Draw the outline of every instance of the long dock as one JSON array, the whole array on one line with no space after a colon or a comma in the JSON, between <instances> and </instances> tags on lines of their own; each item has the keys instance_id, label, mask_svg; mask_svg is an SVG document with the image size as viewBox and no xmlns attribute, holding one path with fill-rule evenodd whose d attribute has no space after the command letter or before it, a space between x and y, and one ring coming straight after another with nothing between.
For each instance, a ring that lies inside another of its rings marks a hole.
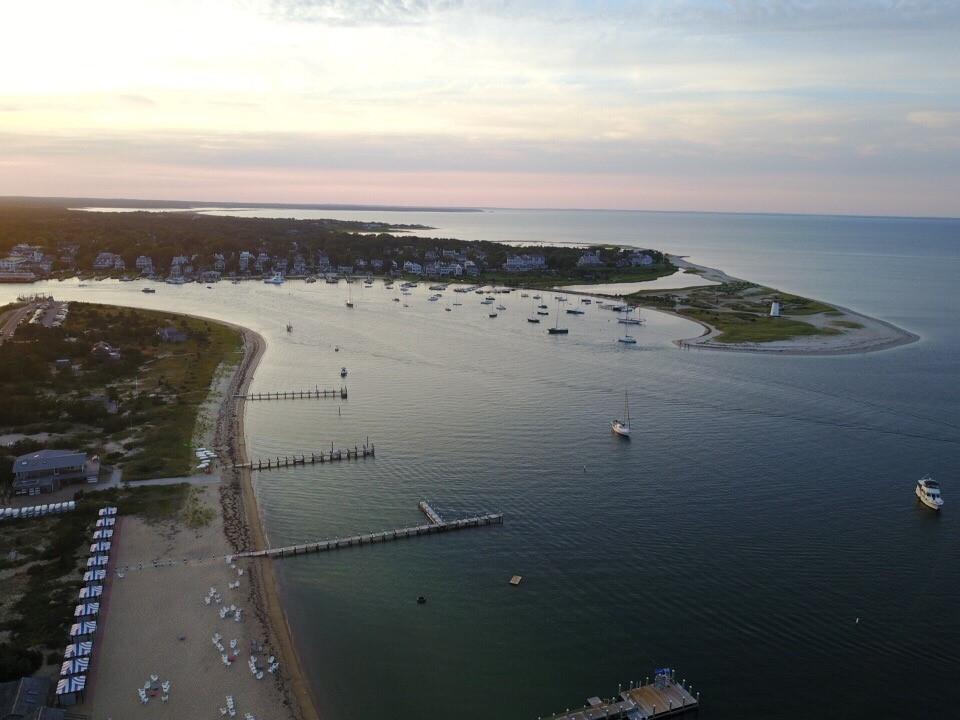
<instances>
[{"instance_id":1,"label":"long dock","mask_svg":"<svg viewBox=\"0 0 960 720\"><path fill-rule=\"evenodd\" d=\"M342 399L348 399L348 394L346 386L342 386L338 389L323 389L318 386L313 389L266 392L233 395L235 398L250 401L288 400L311 399L334 398L338 397Z\"/></svg>"},{"instance_id":2,"label":"long dock","mask_svg":"<svg viewBox=\"0 0 960 720\"><path fill-rule=\"evenodd\" d=\"M281 456L266 458L257 458L248 463L234 465L235 468L246 468L257 471L273 470L304 465L310 465L371 458L375 458L375 447L371 442L370 444L358 447L335 450L332 447L330 451L311 452L308 456L304 453L299 455Z\"/></svg>"},{"instance_id":3,"label":"long dock","mask_svg":"<svg viewBox=\"0 0 960 720\"><path fill-rule=\"evenodd\" d=\"M700 692L693 693L692 686L683 681L677 681L674 670L665 668L656 671L653 682L648 682L649 678L642 684L629 683L627 689L620 689L616 697L605 700L595 697L590 698L582 709L570 710L538 720L605 720L609 719L650 720L674 716L699 709Z\"/></svg>"},{"instance_id":4,"label":"long dock","mask_svg":"<svg viewBox=\"0 0 960 720\"><path fill-rule=\"evenodd\" d=\"M241 553L231 556L254 558L260 557L281 558L311 553L326 552L352 547L373 544L471 528L493 525L502 525L504 516L500 513L496 513L450 521L433 522L429 524L378 532L357 535L277 548Z\"/></svg>"}]
</instances>

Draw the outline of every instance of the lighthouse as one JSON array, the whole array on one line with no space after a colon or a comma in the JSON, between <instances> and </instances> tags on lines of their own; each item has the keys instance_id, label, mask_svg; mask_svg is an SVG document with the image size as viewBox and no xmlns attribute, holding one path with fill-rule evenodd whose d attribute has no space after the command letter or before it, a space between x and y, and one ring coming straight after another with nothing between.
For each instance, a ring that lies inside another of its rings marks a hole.
<instances>
[{"instance_id":1,"label":"lighthouse","mask_svg":"<svg viewBox=\"0 0 960 720\"><path fill-rule=\"evenodd\" d=\"M779 301L772 301L769 314L771 318L781 317L781 306Z\"/></svg>"}]
</instances>

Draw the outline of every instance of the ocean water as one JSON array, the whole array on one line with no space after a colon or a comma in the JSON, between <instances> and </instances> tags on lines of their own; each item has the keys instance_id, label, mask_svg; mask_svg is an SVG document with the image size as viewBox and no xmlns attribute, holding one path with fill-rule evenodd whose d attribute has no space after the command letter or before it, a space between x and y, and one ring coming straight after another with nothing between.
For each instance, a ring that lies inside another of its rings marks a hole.
<instances>
[{"instance_id":1,"label":"ocean water","mask_svg":"<svg viewBox=\"0 0 960 720\"><path fill-rule=\"evenodd\" d=\"M245 324L266 335L269 345L252 390L340 386L339 367L347 366L350 399L249 404L246 412L250 454L268 456L374 441L377 459L257 474L256 489L270 541L285 544L420 523L417 501L427 499L446 515L502 510L505 525L286 560L276 565L291 626L325 717L339 720L389 717L534 718L577 705L671 665L703 695L702 717L804 718L814 711L830 717L954 717L960 700L960 615L955 608L960 586L960 478L960 350L955 309L960 301L960 221L636 213L499 211L473 214L400 214L398 221L431 224L439 235L523 242L621 241L692 256L692 261L875 315L921 335L921 342L882 353L824 358L778 357L677 351L670 340L699 334L688 322L648 311L633 348L615 342L623 330L610 312L591 307L583 317L560 315L571 334L555 338L525 320L530 306L516 294L499 297L508 308L492 320L477 295L449 294L434 304L423 286L402 304L378 282L370 289L352 285L355 310L346 309L347 286L318 283L164 286L145 296L137 283L54 283L37 287L62 297L185 311ZM913 482L926 472L941 480L947 505L940 516L916 504ZM628 389L635 436L627 442L611 435L608 422L619 415ZM23 289L0 286L0 300ZM520 587L507 584L513 574L525 576ZM353 219L366 214L321 212Z\"/></svg>"}]
</instances>

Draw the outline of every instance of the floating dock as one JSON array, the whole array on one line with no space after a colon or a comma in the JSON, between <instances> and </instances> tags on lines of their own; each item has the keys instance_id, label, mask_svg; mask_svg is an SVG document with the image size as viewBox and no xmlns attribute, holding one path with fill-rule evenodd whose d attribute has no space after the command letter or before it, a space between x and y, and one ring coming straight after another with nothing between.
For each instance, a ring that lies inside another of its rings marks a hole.
<instances>
[{"instance_id":1,"label":"floating dock","mask_svg":"<svg viewBox=\"0 0 960 720\"><path fill-rule=\"evenodd\" d=\"M670 717L699 709L699 692L693 693L692 687L683 681L676 681L674 670L664 668L656 671L653 683L647 682L634 686L631 682L626 690L620 690L617 697L606 700L595 697L590 698L582 709L570 710L538 720L604 720L608 719L641 720Z\"/></svg>"},{"instance_id":2,"label":"floating dock","mask_svg":"<svg viewBox=\"0 0 960 720\"><path fill-rule=\"evenodd\" d=\"M255 558L259 557L280 558L311 553L325 552L352 547L373 544L446 532L492 525L503 525L503 513L495 513L449 521L433 522L429 524L392 530L357 535L277 548L239 553L232 556L238 558ZM421 503L422 510L426 503Z\"/></svg>"},{"instance_id":3,"label":"floating dock","mask_svg":"<svg viewBox=\"0 0 960 720\"><path fill-rule=\"evenodd\" d=\"M234 395L234 398L249 401L292 400L334 398L338 397L342 399L348 399L347 387L342 386L338 389L322 389L317 386L313 389L240 394Z\"/></svg>"},{"instance_id":4,"label":"floating dock","mask_svg":"<svg viewBox=\"0 0 960 720\"><path fill-rule=\"evenodd\" d=\"M234 465L235 468L246 468L257 471L273 470L303 465L309 465L363 459L375 457L375 448L373 443L359 447L335 450L331 448L330 452L324 452L287 456L279 456L268 458L257 458L248 463Z\"/></svg>"}]
</instances>

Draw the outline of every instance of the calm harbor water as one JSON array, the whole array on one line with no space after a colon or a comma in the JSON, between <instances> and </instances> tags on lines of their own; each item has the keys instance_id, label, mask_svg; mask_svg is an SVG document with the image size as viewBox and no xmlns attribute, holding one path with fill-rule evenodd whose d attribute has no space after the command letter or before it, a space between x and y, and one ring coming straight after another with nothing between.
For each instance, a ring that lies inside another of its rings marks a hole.
<instances>
[{"instance_id":1,"label":"calm harbor water","mask_svg":"<svg viewBox=\"0 0 960 720\"><path fill-rule=\"evenodd\" d=\"M610 312L591 307L583 317L560 315L571 335L557 338L525 320L530 306L516 294L500 297L508 309L492 320L477 295L448 294L436 303L423 286L399 304L379 281L369 290L353 285L354 310L345 309L346 287L317 283L163 286L151 297L136 283L55 283L33 286L65 298L185 311L249 325L270 343L252 390L340 385L339 368L347 365L350 399L251 404L246 411L251 455L273 455L374 440L376 460L258 474L254 480L270 540L278 545L419 523L421 498L450 514L503 510L504 526L283 561L277 565L290 622L325 716L337 720L389 717L537 718L672 665L703 694L705 718L806 718L812 710L833 717L954 717L960 700L959 564L960 342L954 310L960 303L960 221L675 214L505 211L473 214L316 213L329 216L430 224L440 235L515 241L585 242L615 240L692 256L692 261L870 313L922 335L922 342L879 354L830 358L770 357L677 351L669 341L699 333L685 321L650 312L633 348L615 342L623 330ZM947 505L940 517L917 505L912 493L916 477L928 472L941 480ZM624 389L629 389L635 436L629 443L611 436L608 422L621 413ZM0 302L24 288L0 285ZM525 576L518 589L506 584L513 573Z\"/></svg>"}]
</instances>

